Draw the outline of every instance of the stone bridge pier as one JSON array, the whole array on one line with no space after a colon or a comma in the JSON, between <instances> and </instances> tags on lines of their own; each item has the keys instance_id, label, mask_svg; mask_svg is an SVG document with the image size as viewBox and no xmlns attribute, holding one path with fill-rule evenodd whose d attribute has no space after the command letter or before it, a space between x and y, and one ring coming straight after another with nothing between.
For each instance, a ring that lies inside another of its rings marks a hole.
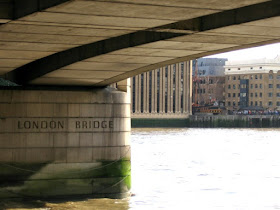
<instances>
[{"instance_id":1,"label":"stone bridge pier","mask_svg":"<svg viewBox=\"0 0 280 210\"><path fill-rule=\"evenodd\" d=\"M0 198L9 197L35 197L44 198L72 196L107 197L112 198L122 198L129 195L130 185L130 98L129 93L120 91L113 88L82 89L37 89L17 88L0 90Z\"/></svg>"}]
</instances>

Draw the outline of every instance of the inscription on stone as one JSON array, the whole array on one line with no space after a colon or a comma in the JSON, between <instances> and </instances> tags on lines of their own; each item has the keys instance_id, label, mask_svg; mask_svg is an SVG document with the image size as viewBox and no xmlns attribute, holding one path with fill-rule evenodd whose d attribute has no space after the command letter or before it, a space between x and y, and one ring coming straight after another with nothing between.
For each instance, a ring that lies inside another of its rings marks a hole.
<instances>
[{"instance_id":1,"label":"inscription on stone","mask_svg":"<svg viewBox=\"0 0 280 210\"><path fill-rule=\"evenodd\" d=\"M64 129L64 125L65 125L64 121L31 121L25 120L27 121L18 121L17 128L20 129Z\"/></svg>"},{"instance_id":2,"label":"inscription on stone","mask_svg":"<svg viewBox=\"0 0 280 210\"><path fill-rule=\"evenodd\" d=\"M114 124L112 120L90 120L86 119L88 120L68 120L70 121L64 120L18 120L17 123L17 129L20 130L42 130L46 129L51 130L59 130L68 129L66 128L73 130L85 130L108 129L112 129L114 128Z\"/></svg>"}]
</instances>

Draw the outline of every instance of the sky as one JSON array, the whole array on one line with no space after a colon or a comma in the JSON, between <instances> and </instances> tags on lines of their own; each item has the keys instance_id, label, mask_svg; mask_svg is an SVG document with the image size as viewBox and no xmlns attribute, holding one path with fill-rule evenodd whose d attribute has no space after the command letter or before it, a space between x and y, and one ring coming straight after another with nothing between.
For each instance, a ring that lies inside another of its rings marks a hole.
<instances>
[{"instance_id":1,"label":"sky","mask_svg":"<svg viewBox=\"0 0 280 210\"><path fill-rule=\"evenodd\" d=\"M263 58L269 58L271 59L277 57L277 55L280 55L280 43L276 43L278 44L263 45L265 46L251 48L224 53L208 56L206 57L209 58L229 58L227 59L231 61L242 60L256 59Z\"/></svg>"}]
</instances>

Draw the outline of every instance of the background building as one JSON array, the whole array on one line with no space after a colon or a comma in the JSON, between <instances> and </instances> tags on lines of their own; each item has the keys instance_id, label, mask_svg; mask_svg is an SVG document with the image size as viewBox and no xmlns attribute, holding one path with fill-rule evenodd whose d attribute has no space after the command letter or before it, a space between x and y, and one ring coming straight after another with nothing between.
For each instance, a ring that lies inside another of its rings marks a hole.
<instances>
[{"instance_id":1,"label":"background building","mask_svg":"<svg viewBox=\"0 0 280 210\"><path fill-rule=\"evenodd\" d=\"M146 72L131 78L131 104L132 118L187 118L191 113L191 107L192 95L191 91L192 87L192 74L191 76L192 68L191 61L187 61L163 67L152 71Z\"/></svg>"},{"instance_id":2,"label":"background building","mask_svg":"<svg viewBox=\"0 0 280 210\"><path fill-rule=\"evenodd\" d=\"M274 59L263 59L243 61L227 61L225 67L225 71L226 79L225 86L226 108L231 111L242 109L253 110L273 110L280 109L280 58L279 56Z\"/></svg>"},{"instance_id":3,"label":"background building","mask_svg":"<svg viewBox=\"0 0 280 210\"><path fill-rule=\"evenodd\" d=\"M193 61L193 103L203 105L216 103L223 107L225 99L224 90L225 81L224 66L227 59L219 58L201 58Z\"/></svg>"}]
</instances>

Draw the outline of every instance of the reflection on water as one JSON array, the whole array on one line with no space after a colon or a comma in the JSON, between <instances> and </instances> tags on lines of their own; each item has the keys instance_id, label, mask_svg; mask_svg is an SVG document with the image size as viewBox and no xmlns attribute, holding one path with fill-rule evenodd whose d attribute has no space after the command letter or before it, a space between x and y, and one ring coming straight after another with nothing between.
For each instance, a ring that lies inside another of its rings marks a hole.
<instances>
[{"instance_id":1,"label":"reflection on water","mask_svg":"<svg viewBox=\"0 0 280 210\"><path fill-rule=\"evenodd\" d=\"M48 202L38 201L1 201L0 205L6 209L107 209L176 209L201 209L245 210L280 209L280 129L274 129L159 129L138 129L132 131L132 193L136 195L128 199L119 200L101 199L93 199L73 201Z\"/></svg>"}]
</instances>

